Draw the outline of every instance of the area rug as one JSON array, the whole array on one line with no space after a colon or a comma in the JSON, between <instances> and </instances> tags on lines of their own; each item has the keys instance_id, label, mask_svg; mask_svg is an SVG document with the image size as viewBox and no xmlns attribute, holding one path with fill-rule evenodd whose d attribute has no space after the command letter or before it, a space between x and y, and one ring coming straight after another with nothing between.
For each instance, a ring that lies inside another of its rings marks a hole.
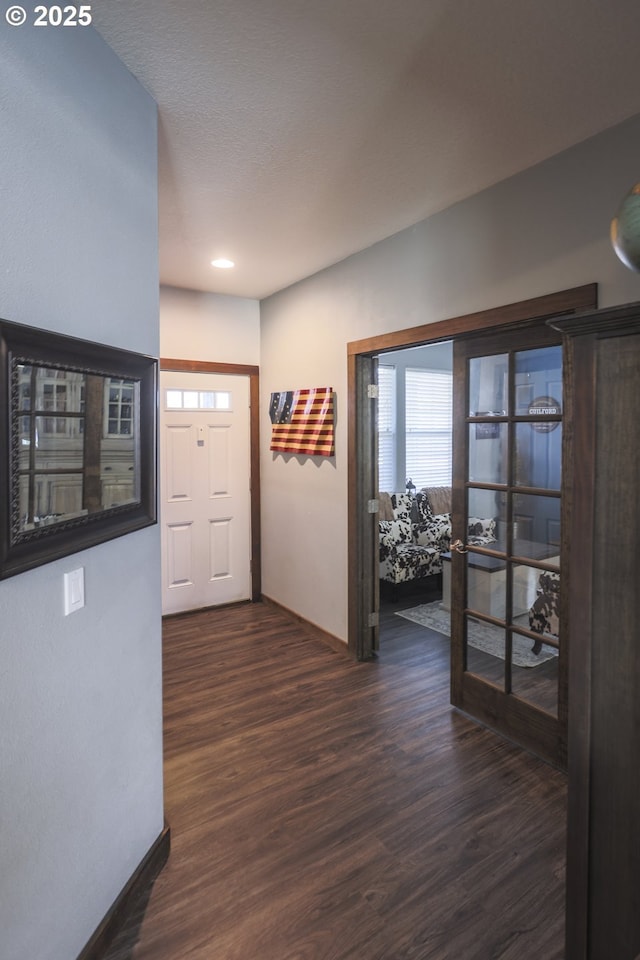
<instances>
[{"instance_id":1,"label":"area rug","mask_svg":"<svg viewBox=\"0 0 640 960\"><path fill-rule=\"evenodd\" d=\"M504 660L504 631L484 622L469 619L467 634L468 645L500 659ZM429 628L450 637L450 618L449 611L443 608L439 600L396 612L397 615ZM557 656L557 650L544 645L539 655L532 653L533 640L513 634L513 647L512 661L514 665L526 668L535 667Z\"/></svg>"}]
</instances>

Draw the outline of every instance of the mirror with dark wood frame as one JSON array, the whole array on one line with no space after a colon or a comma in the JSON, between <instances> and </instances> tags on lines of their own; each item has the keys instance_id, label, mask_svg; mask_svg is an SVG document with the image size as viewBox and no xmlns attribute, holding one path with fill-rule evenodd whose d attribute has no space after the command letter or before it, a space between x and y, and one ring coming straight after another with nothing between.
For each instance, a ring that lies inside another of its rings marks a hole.
<instances>
[{"instance_id":1,"label":"mirror with dark wood frame","mask_svg":"<svg viewBox=\"0 0 640 960\"><path fill-rule=\"evenodd\" d=\"M156 424L157 360L143 355L0 320L0 446L3 454L0 481L0 579L156 522Z\"/></svg>"}]
</instances>

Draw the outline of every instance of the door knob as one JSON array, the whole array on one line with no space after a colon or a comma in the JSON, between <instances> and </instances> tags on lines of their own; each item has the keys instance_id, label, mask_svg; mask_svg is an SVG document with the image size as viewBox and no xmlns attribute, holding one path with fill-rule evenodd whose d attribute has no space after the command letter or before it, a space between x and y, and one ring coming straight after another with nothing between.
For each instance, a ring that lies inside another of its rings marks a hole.
<instances>
[{"instance_id":1,"label":"door knob","mask_svg":"<svg viewBox=\"0 0 640 960\"><path fill-rule=\"evenodd\" d=\"M451 551L455 550L457 552L461 554L465 554L469 552L464 543L459 538L451 543Z\"/></svg>"}]
</instances>

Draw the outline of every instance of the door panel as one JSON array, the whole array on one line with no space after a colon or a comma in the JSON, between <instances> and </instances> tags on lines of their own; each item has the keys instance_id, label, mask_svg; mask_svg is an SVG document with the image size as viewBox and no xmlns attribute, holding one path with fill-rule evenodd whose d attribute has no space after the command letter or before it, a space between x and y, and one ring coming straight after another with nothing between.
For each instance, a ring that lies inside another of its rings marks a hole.
<instances>
[{"instance_id":1,"label":"door panel","mask_svg":"<svg viewBox=\"0 0 640 960\"><path fill-rule=\"evenodd\" d=\"M163 613L168 614L251 598L250 465L249 377L240 375L198 374L164 371L161 375L161 493Z\"/></svg>"},{"instance_id":2,"label":"door panel","mask_svg":"<svg viewBox=\"0 0 640 960\"><path fill-rule=\"evenodd\" d=\"M192 451L194 442L193 425L189 424L184 425L165 423L163 433L164 448L162 454L165 467L166 484L165 493L166 501L171 502L193 500L193 494L192 485L194 472L192 458Z\"/></svg>"},{"instance_id":3,"label":"door panel","mask_svg":"<svg viewBox=\"0 0 640 960\"><path fill-rule=\"evenodd\" d=\"M178 524L166 524L166 568L167 574L166 578L169 588L186 584L193 585L192 566L193 546L192 541L193 523L180 523Z\"/></svg>"},{"instance_id":4,"label":"door panel","mask_svg":"<svg viewBox=\"0 0 640 960\"><path fill-rule=\"evenodd\" d=\"M208 455L209 467L208 474L210 482L209 489L209 497L226 496L230 495L231 480L230 471L230 448L231 440L230 425L216 426L209 423L208 427L209 431Z\"/></svg>"},{"instance_id":5,"label":"door panel","mask_svg":"<svg viewBox=\"0 0 640 960\"><path fill-rule=\"evenodd\" d=\"M213 580L230 577L232 568L231 555L231 543L232 539L231 518L222 518L209 523L209 556L210 560L209 569L209 579Z\"/></svg>"},{"instance_id":6,"label":"door panel","mask_svg":"<svg viewBox=\"0 0 640 960\"><path fill-rule=\"evenodd\" d=\"M523 746L560 765L565 764L566 667L559 614L560 566L560 508L562 465L562 349L559 334L542 324L522 330L458 340L454 343L454 471L452 561L452 702Z\"/></svg>"}]
</instances>

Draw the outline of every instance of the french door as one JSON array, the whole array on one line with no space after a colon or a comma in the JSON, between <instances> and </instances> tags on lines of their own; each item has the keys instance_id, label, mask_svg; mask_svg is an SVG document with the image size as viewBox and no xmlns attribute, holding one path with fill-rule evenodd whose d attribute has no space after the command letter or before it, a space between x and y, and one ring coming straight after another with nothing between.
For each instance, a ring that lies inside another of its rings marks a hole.
<instances>
[{"instance_id":1,"label":"french door","mask_svg":"<svg viewBox=\"0 0 640 960\"><path fill-rule=\"evenodd\" d=\"M514 330L457 339L454 344L454 471L451 564L452 704L553 763L566 766L566 718L567 696L566 652L563 648L561 598L567 590L566 577L561 576L562 397L562 347L560 335L542 323Z\"/></svg>"}]
</instances>

